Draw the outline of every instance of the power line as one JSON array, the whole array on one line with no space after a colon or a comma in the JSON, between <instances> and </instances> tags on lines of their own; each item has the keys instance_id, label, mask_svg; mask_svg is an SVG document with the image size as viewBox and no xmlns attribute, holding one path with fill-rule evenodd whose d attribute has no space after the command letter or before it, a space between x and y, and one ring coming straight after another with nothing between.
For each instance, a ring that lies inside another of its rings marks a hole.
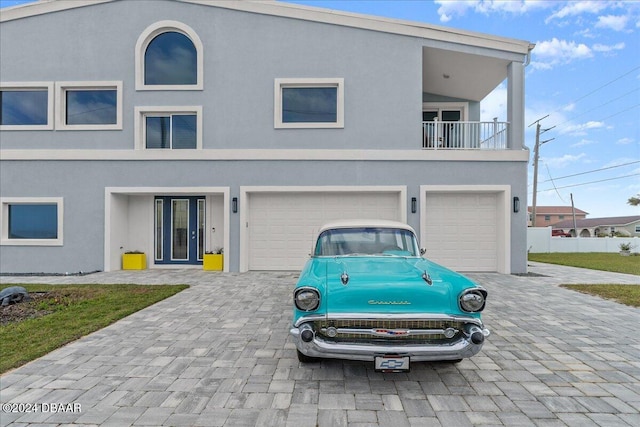
<instances>
[{"instance_id":1,"label":"power line","mask_svg":"<svg viewBox=\"0 0 640 427\"><path fill-rule=\"evenodd\" d=\"M552 179L538 182L543 183L551 181L557 181L563 179L574 177L602 171L626 166L634 164L640 163L640 161L634 161L626 163L607 167L605 167L588 171L581 172Z\"/></svg>"},{"instance_id":2,"label":"power line","mask_svg":"<svg viewBox=\"0 0 640 427\"><path fill-rule=\"evenodd\" d=\"M581 97L562 106L557 109L550 114L552 114L557 112L569 105L574 104L582 100L615 82L623 78L639 69L640 69L640 65L635 67L627 72L621 75L606 83L586 94Z\"/></svg>"},{"instance_id":3,"label":"power line","mask_svg":"<svg viewBox=\"0 0 640 427\"><path fill-rule=\"evenodd\" d=\"M640 173L636 173L624 176L605 179L594 181L577 184L574 184L561 187L556 187L549 189L539 191L549 191L562 189L593 184L610 181L622 179L631 177L636 176L640 176Z\"/></svg>"},{"instance_id":4,"label":"power line","mask_svg":"<svg viewBox=\"0 0 640 427\"><path fill-rule=\"evenodd\" d=\"M545 164L545 166L547 170L547 172L554 187L554 189L557 195L563 203L567 203L565 201L560 194L550 173L549 168L547 164ZM541 182L545 182L547 181L543 181Z\"/></svg>"},{"instance_id":5,"label":"power line","mask_svg":"<svg viewBox=\"0 0 640 427\"><path fill-rule=\"evenodd\" d=\"M640 87L627 92L620 96L616 98L610 100L602 104L600 104L589 110L583 112L577 115L572 117L561 123L557 125L556 126L560 127L573 120L586 114L599 109L631 94L640 90Z\"/></svg>"}]
</instances>

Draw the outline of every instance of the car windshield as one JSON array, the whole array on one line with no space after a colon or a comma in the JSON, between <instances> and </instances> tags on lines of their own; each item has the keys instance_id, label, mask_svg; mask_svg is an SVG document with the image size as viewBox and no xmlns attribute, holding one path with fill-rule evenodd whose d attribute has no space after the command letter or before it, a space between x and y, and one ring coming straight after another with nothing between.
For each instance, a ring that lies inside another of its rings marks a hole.
<instances>
[{"instance_id":1,"label":"car windshield","mask_svg":"<svg viewBox=\"0 0 640 427\"><path fill-rule=\"evenodd\" d=\"M314 256L338 256L371 255L398 256L419 256L419 251L415 235L409 230L397 228L387 228L357 227L355 228L341 228L325 230L319 237L314 252Z\"/></svg>"}]
</instances>

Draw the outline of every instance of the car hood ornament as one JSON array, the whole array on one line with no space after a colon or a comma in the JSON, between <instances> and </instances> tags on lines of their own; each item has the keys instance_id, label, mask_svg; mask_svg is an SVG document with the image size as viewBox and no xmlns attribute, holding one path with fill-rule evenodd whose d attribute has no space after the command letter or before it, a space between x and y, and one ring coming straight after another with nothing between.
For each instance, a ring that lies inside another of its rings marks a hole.
<instances>
[{"instance_id":1,"label":"car hood ornament","mask_svg":"<svg viewBox=\"0 0 640 427\"><path fill-rule=\"evenodd\" d=\"M349 276L347 272L345 271L344 270L340 277L341 281L343 285L347 285L349 281Z\"/></svg>"},{"instance_id":2,"label":"car hood ornament","mask_svg":"<svg viewBox=\"0 0 640 427\"><path fill-rule=\"evenodd\" d=\"M425 271L424 272L422 275L423 280L430 286L433 284L433 281L430 275Z\"/></svg>"}]
</instances>

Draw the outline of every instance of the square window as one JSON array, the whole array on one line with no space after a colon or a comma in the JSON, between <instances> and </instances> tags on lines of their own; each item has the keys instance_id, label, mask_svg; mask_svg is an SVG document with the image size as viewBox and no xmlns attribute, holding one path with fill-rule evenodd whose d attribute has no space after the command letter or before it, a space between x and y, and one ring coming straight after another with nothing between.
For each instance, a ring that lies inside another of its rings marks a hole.
<instances>
[{"instance_id":1,"label":"square window","mask_svg":"<svg viewBox=\"0 0 640 427\"><path fill-rule=\"evenodd\" d=\"M276 128L344 128L344 79L338 78L334 79L275 79L274 120Z\"/></svg>"},{"instance_id":2,"label":"square window","mask_svg":"<svg viewBox=\"0 0 640 427\"><path fill-rule=\"evenodd\" d=\"M57 239L57 224L58 220L57 215L57 204L10 204L8 207L8 239Z\"/></svg>"},{"instance_id":3,"label":"square window","mask_svg":"<svg viewBox=\"0 0 640 427\"><path fill-rule=\"evenodd\" d=\"M42 130L53 129L53 83L2 83L0 86L0 130Z\"/></svg>"},{"instance_id":4,"label":"square window","mask_svg":"<svg viewBox=\"0 0 640 427\"><path fill-rule=\"evenodd\" d=\"M122 82L56 82L57 104L57 111L56 128L63 130L122 130Z\"/></svg>"},{"instance_id":5,"label":"square window","mask_svg":"<svg viewBox=\"0 0 640 427\"><path fill-rule=\"evenodd\" d=\"M137 149L202 149L202 107L135 107L135 131L136 139L135 144Z\"/></svg>"},{"instance_id":6,"label":"square window","mask_svg":"<svg viewBox=\"0 0 640 427\"><path fill-rule=\"evenodd\" d=\"M65 91L66 98L65 107L66 105L65 117L67 125L113 125L117 124L117 90L72 90L70 89Z\"/></svg>"},{"instance_id":7,"label":"square window","mask_svg":"<svg viewBox=\"0 0 640 427\"><path fill-rule=\"evenodd\" d=\"M187 114L178 114L158 117L152 116L146 116L145 137L145 148L150 149L193 149L197 148L197 119L195 114L191 115Z\"/></svg>"},{"instance_id":8,"label":"square window","mask_svg":"<svg viewBox=\"0 0 640 427\"><path fill-rule=\"evenodd\" d=\"M282 87L282 123L335 123L337 120L337 87L316 87L310 88Z\"/></svg>"},{"instance_id":9,"label":"square window","mask_svg":"<svg viewBox=\"0 0 640 427\"><path fill-rule=\"evenodd\" d=\"M2 234L1 245L62 245L62 225L63 211L61 198L3 198L1 212Z\"/></svg>"}]
</instances>

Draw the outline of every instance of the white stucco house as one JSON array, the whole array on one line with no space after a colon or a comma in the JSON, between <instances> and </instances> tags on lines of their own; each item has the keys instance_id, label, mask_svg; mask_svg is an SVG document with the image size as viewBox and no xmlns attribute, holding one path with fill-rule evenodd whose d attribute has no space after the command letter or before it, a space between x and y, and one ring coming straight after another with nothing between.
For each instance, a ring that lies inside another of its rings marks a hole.
<instances>
[{"instance_id":1,"label":"white stucco house","mask_svg":"<svg viewBox=\"0 0 640 427\"><path fill-rule=\"evenodd\" d=\"M399 219L416 228L428 258L460 271L526 272L527 170L529 151L524 142L524 73L533 45L529 42L414 22L401 21L274 2L182 0L134 1L112 0L50 1L3 9L0 13L0 222L0 273L42 272L49 273L121 269L121 254L132 249L147 253L147 268L200 268L204 252L223 247L225 271L298 270L308 255L315 231L322 223L339 218ZM508 121L480 121L480 101L506 80Z\"/></svg>"}]
</instances>

